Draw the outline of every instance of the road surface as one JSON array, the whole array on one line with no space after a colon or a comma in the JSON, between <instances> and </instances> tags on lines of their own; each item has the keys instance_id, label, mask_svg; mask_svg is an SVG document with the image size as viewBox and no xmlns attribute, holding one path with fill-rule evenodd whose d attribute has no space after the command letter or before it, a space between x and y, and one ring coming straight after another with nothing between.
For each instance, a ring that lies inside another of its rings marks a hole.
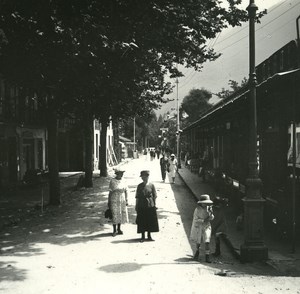
<instances>
[{"instance_id":1,"label":"road surface","mask_svg":"<svg viewBox=\"0 0 300 294\"><path fill-rule=\"evenodd\" d=\"M57 208L48 208L44 213L38 212L29 215L21 224L5 228L0 239L1 248L0 261L0 293L11 294L38 294L49 293L62 294L137 293L252 293L294 293L300 293L300 278L279 276L274 270L266 265L256 264L240 264L227 250L223 251L223 256L217 259L213 259L213 263L197 262L192 259L192 249L188 237L196 201L179 177L173 185L167 180L164 184L160 177L159 161L156 159L152 161L143 156L124 164L126 171L124 175L129 185L129 213L130 223L123 226L124 235L111 236L112 226L104 217L104 212L107 206L108 186L109 178L95 178L93 188L74 190L64 195L62 207ZM157 202L160 232L152 234L155 242L139 242L140 236L136 232L134 204L136 185L142 181L139 176L141 169L149 169L151 173L150 179L155 184L158 194Z\"/></svg>"}]
</instances>

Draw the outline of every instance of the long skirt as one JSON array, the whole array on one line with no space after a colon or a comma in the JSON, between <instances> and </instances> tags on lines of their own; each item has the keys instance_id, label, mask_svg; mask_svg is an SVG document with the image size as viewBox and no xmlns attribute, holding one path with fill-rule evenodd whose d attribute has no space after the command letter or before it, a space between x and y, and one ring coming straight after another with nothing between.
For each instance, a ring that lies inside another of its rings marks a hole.
<instances>
[{"instance_id":1,"label":"long skirt","mask_svg":"<svg viewBox=\"0 0 300 294\"><path fill-rule=\"evenodd\" d=\"M111 199L111 203L110 208L112 212L112 223L115 224L121 224L128 223L128 211L126 206L126 202L124 193L116 191L115 190L112 194Z\"/></svg>"},{"instance_id":2,"label":"long skirt","mask_svg":"<svg viewBox=\"0 0 300 294\"><path fill-rule=\"evenodd\" d=\"M138 233L142 233L146 231L151 232L158 232L159 230L158 220L157 218L156 207L150 207L152 208L148 208L140 209L137 213L137 217L136 221L137 227L137 231Z\"/></svg>"}]
</instances>

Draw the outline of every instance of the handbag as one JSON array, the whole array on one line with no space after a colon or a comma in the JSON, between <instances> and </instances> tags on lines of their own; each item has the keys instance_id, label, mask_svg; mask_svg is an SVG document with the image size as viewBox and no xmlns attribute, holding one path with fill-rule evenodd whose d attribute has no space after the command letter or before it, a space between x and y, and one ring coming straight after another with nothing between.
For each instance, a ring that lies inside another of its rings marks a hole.
<instances>
[{"instance_id":1,"label":"handbag","mask_svg":"<svg viewBox=\"0 0 300 294\"><path fill-rule=\"evenodd\" d=\"M105 218L110 219L112 219L112 213L111 209L108 208L105 212L104 216L105 214Z\"/></svg>"}]
</instances>

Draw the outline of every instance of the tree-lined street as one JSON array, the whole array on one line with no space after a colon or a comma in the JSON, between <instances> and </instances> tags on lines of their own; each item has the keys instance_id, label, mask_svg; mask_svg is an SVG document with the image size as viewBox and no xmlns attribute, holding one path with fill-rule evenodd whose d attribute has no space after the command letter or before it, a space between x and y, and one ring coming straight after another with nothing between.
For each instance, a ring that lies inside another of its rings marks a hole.
<instances>
[{"instance_id":1,"label":"tree-lined street","mask_svg":"<svg viewBox=\"0 0 300 294\"><path fill-rule=\"evenodd\" d=\"M0 291L4 293L97 293L107 291L111 293L196 293L208 291L214 293L299 293L299 278L279 276L277 272L267 265L255 264L242 264L226 249L220 258L213 258L213 263L196 262L192 258L192 249L188 239L195 202L192 195L178 176L175 184L161 182L159 163L157 159L150 161L144 156L123 165L126 171L124 176L128 183L130 192L129 199L129 215L130 223L123 226L124 235L111 236L112 226L104 217L104 212L107 206L108 186L109 178L94 178L94 187L70 192L64 195L61 208L48 208L43 215L39 213L14 226L5 229L0 240L2 248L0 258ZM136 232L134 204L136 185L141 182L139 177L140 171L145 168L151 170L151 181L155 184L158 194L157 202L160 232L152 234L155 242L139 242L140 236ZM226 277L222 276L222 271L229 273Z\"/></svg>"},{"instance_id":2,"label":"tree-lined street","mask_svg":"<svg viewBox=\"0 0 300 294\"><path fill-rule=\"evenodd\" d=\"M5 87L13 86L17 88L18 96L14 106L7 110L8 114L15 111L17 104L26 109L31 107L39 113L34 122L48 129L48 150L50 179L49 184L50 204L60 205L58 150L58 130L57 121L70 118L82 125L85 150L85 175L84 186L92 187L93 121L97 118L102 125L100 138L101 146L99 153L101 158L99 165L101 176L107 176L107 153L106 146L107 128L112 119L117 124L119 120L137 116L145 117L170 99L164 97L172 91L172 85L165 77L175 78L182 75L177 64L200 70L204 62L215 60L219 55L206 45L207 40L215 37L223 29L229 26L238 26L247 19L247 13L238 7L236 1L226 1L226 8L221 6L217 1L198 1L163 3L159 1L107 1L63 2L57 1L43 2L35 0L25 3L19 0L1 1L0 8L0 61L1 73L6 81ZM22 125L27 122L25 117L20 117L15 113L17 119L16 123Z\"/></svg>"}]
</instances>

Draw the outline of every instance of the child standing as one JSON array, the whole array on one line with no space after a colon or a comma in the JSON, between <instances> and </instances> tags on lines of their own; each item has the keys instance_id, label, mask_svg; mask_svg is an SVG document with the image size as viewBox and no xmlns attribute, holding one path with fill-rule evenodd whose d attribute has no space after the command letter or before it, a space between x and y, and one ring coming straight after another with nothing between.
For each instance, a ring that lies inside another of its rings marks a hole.
<instances>
[{"instance_id":1,"label":"child standing","mask_svg":"<svg viewBox=\"0 0 300 294\"><path fill-rule=\"evenodd\" d=\"M212 210L212 206L213 202L210 200L210 196L206 194L201 195L194 212L193 217L193 221L191 229L190 237L191 241L196 243L196 251L194 255L194 259L198 261L199 255L199 251L202 240L205 244L205 261L210 264L210 251L211 229L211 225L210 221L214 219L213 211Z\"/></svg>"}]
</instances>

